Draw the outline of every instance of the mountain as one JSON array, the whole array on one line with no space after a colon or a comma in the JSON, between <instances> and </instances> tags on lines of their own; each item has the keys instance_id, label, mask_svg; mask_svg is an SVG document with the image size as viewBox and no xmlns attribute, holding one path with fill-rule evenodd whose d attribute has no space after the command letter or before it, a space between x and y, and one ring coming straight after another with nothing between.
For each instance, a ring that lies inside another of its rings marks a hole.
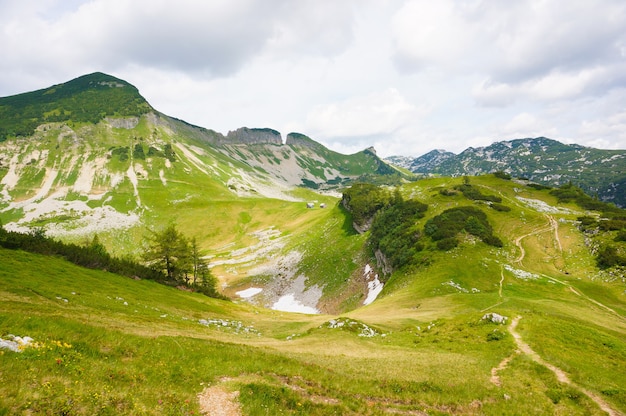
<instances>
[{"instance_id":1,"label":"mountain","mask_svg":"<svg viewBox=\"0 0 626 416\"><path fill-rule=\"evenodd\" d=\"M421 174L428 173L436 169L440 165L447 160L454 157L454 153L436 149L422 156L415 158L404 156L393 156L386 158L388 162L409 170L412 172Z\"/></svg>"},{"instance_id":2,"label":"mountain","mask_svg":"<svg viewBox=\"0 0 626 416\"><path fill-rule=\"evenodd\" d=\"M350 156L335 153L303 134L291 133L284 138L274 129L241 128L224 135L157 112L128 85L96 73L81 79L82 87L54 102L39 92L18 106L0 98L6 116L2 126L27 125L21 116L27 108L34 123L32 132L12 129L0 146L0 351L0 414L214 414L229 408L232 414L461 415L544 414L591 415L626 414L626 214L614 206L596 201L571 184L553 189L505 175L437 176L405 181L370 148ZM227 300L159 284L145 276L122 277L109 270L81 268L70 262L80 246L89 253L96 235L100 256L103 248L121 261L141 258L148 237L174 223L186 238L195 240ZM48 256L17 243L23 240L41 249L45 237L63 241L69 254ZM137 104L128 111L106 105L102 98ZM89 117L78 116L80 108L91 108ZM45 119L51 114L63 114L64 120ZM19 240L11 230L30 233Z\"/></svg>"},{"instance_id":3,"label":"mountain","mask_svg":"<svg viewBox=\"0 0 626 416\"><path fill-rule=\"evenodd\" d=\"M418 158L403 161L403 166L415 173L426 175L433 174L447 176L478 175L498 171L503 171L515 177L523 177L546 185L557 186L571 182L579 186L592 195L597 195L601 200L613 202L619 206L626 206L626 150L603 150L575 145L564 144L544 137L497 142L485 147L469 148L457 155L448 152L434 151ZM394 158L386 159L393 163Z\"/></svg>"},{"instance_id":4,"label":"mountain","mask_svg":"<svg viewBox=\"0 0 626 416\"><path fill-rule=\"evenodd\" d=\"M103 73L95 73L77 78L66 83L35 91L8 97L0 98L0 141L13 136L31 136L37 127L43 124L71 120L75 122L89 122L96 123L107 117L125 117L138 116L153 111L151 107L139 93L137 89L127 82Z\"/></svg>"},{"instance_id":5,"label":"mountain","mask_svg":"<svg viewBox=\"0 0 626 416\"><path fill-rule=\"evenodd\" d=\"M342 188L357 180L400 181L401 174L381 160L372 148L350 155L343 155L330 150L303 134L289 133L284 140L279 132L269 128L240 128L224 134L168 116L155 110L131 84L105 74L96 73L45 89L0 99L2 139L0 143L0 220L7 230L26 232L38 229L55 238L81 243L97 235L112 253L139 256L146 233L175 221L186 235L196 236L204 251L210 253L212 268L232 287L252 271L283 268L277 261L286 251L292 255L285 280L297 285L298 265L315 264L317 255L323 255L331 246L310 250L310 238L333 239L339 231L323 226L313 230L301 222L327 220L318 208L335 204ZM323 281L326 273L332 273L337 279L336 289L347 286L360 263L354 261L334 263L333 268L308 272L311 281ZM256 244L264 247L265 252L249 259L249 247ZM289 219L277 226L277 218ZM307 303L315 306L320 297ZM276 301L268 295L267 305ZM278 294L284 287L277 287L273 290ZM306 209L309 203L318 210ZM355 241L349 250L357 250ZM323 297L333 296L329 290ZM367 291L364 284L358 290Z\"/></svg>"}]
</instances>

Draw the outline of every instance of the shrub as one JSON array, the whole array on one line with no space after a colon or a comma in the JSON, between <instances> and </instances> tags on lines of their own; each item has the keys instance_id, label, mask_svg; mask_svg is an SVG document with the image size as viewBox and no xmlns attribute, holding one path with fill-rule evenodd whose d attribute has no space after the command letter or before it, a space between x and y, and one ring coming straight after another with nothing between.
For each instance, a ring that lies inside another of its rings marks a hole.
<instances>
[{"instance_id":1,"label":"shrub","mask_svg":"<svg viewBox=\"0 0 626 416\"><path fill-rule=\"evenodd\" d=\"M435 242L456 237L460 232L465 231L481 239L485 243L498 247L502 247L502 241L493 235L493 230L488 221L486 214L481 210L475 207L467 206L449 209L427 221L424 227L424 233L429 236ZM444 248L450 243L442 243Z\"/></svg>"},{"instance_id":2,"label":"shrub","mask_svg":"<svg viewBox=\"0 0 626 416\"><path fill-rule=\"evenodd\" d=\"M543 190L552 189L550 186L534 183L530 183L525 186L538 190Z\"/></svg>"},{"instance_id":3,"label":"shrub","mask_svg":"<svg viewBox=\"0 0 626 416\"><path fill-rule=\"evenodd\" d=\"M443 251L448 251L458 246L459 242L457 238L455 237L451 237L449 238L445 238L436 242L436 246L438 250Z\"/></svg>"},{"instance_id":4,"label":"shrub","mask_svg":"<svg viewBox=\"0 0 626 416\"><path fill-rule=\"evenodd\" d=\"M506 333L498 329L495 329L487 335L487 340L490 341L498 341L503 339L506 337Z\"/></svg>"},{"instance_id":5,"label":"shrub","mask_svg":"<svg viewBox=\"0 0 626 416\"><path fill-rule=\"evenodd\" d=\"M606 269L615 266L626 266L626 259L620 256L616 247L611 245L604 246L599 252L596 259L598 267L602 269Z\"/></svg>"},{"instance_id":6,"label":"shrub","mask_svg":"<svg viewBox=\"0 0 626 416\"><path fill-rule=\"evenodd\" d=\"M468 183L465 183L454 188L460 190L467 199L474 200L489 201L493 202L498 203L502 202L502 198L492 195L488 195L482 194L478 188L474 187Z\"/></svg>"},{"instance_id":7,"label":"shrub","mask_svg":"<svg viewBox=\"0 0 626 416\"><path fill-rule=\"evenodd\" d=\"M505 180L511 180L511 175L503 171L497 171L492 174L496 177Z\"/></svg>"},{"instance_id":8,"label":"shrub","mask_svg":"<svg viewBox=\"0 0 626 416\"><path fill-rule=\"evenodd\" d=\"M489 206L493 209L500 212L507 212L511 211L511 208L505 205L504 205L497 203L493 203Z\"/></svg>"},{"instance_id":9,"label":"shrub","mask_svg":"<svg viewBox=\"0 0 626 416\"><path fill-rule=\"evenodd\" d=\"M613 220L603 220L598 223L600 229L604 231L614 231L619 230L626 229L626 221L620 220L615 220L611 219Z\"/></svg>"},{"instance_id":10,"label":"shrub","mask_svg":"<svg viewBox=\"0 0 626 416\"><path fill-rule=\"evenodd\" d=\"M142 144L139 143L134 146L133 154L133 158L136 159L145 159L145 155Z\"/></svg>"}]
</instances>

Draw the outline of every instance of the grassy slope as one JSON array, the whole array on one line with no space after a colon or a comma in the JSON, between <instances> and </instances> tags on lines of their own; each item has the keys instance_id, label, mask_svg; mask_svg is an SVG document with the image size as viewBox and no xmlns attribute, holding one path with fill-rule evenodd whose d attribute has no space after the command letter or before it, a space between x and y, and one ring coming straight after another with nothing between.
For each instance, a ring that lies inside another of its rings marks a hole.
<instances>
[{"instance_id":1,"label":"grassy slope","mask_svg":"<svg viewBox=\"0 0 626 416\"><path fill-rule=\"evenodd\" d=\"M30 409L36 413L68 411L72 414L116 413L137 414L190 414L198 412L196 396L207 384L217 384L225 377L230 377L229 387L241 390L244 411L256 415L280 410L292 414L326 414L341 413L378 414L390 409L401 411L419 410L445 414L519 414L563 412L570 414L600 414L584 397L574 397L540 367L519 356L503 374L505 389L496 388L488 382L490 369L515 349L510 338L488 342L487 337L497 326L479 323L477 314L468 313L437 320L432 330L417 331L419 312L412 323L374 326L388 335L367 339L346 331L318 328L329 317L291 315L223 302L145 282L139 282L100 272L82 270L59 260L2 250L0 254L1 297L0 334L30 335L42 345L19 354L7 352L0 355L2 409L9 415ZM230 327L204 327L197 322L201 319L219 318L254 327L260 334L238 334ZM612 345L615 364L623 363L624 344L617 335L597 329L598 342ZM624 391L618 379L605 387L608 393ZM556 394L565 390L557 405L545 392ZM587 353L595 354L596 344L586 341ZM541 318L524 318L541 329ZM566 322L566 329L580 330L576 323ZM537 395L533 401L527 401L529 393ZM503 392L513 397L505 401ZM286 335L297 334L288 341ZM38 270L47 270L43 277Z\"/></svg>"},{"instance_id":2,"label":"grassy slope","mask_svg":"<svg viewBox=\"0 0 626 416\"><path fill-rule=\"evenodd\" d=\"M498 193L512 210L508 213L485 210L506 247L498 250L470 240L451 252L434 254L429 267L393 275L380 298L371 305L346 314L385 334L370 339L346 330L319 327L333 316L306 316L259 309L243 304L218 301L145 282L138 282L100 272L83 270L62 262L18 252L0 251L0 337L10 333L32 337L50 347L0 355L1 402L6 414L19 413L27 409L60 411L70 403L74 413L182 414L199 411L196 396L208 383L238 390L245 414L333 414L337 413L380 414L391 410L401 412L421 411L433 414L603 414L577 385L599 395L614 408L626 412L626 353L623 286L594 279L594 266L573 223L564 222L576 214L557 214L560 251L546 215L522 204L515 195L555 203L548 194L489 177L471 179L485 193ZM349 232L338 206L325 210L304 210L296 204L272 201L242 200L236 206L224 201L224 216L231 205L247 215L231 215L231 225L216 230L215 241L231 235L233 227L241 227L239 243L246 244L245 229L273 225L300 236L300 247L329 234L334 244L312 245L302 266L305 271L317 268L324 274L332 274L333 268L351 268L337 251L363 243L362 237ZM515 343L503 327L479 321L486 310L522 318L517 331L542 358L567 372L576 387L557 382L555 375L523 354L515 354ZM461 196L447 197L438 194L439 186L451 187L460 180L438 179L406 185L404 192L430 204L427 219L452 206L472 203ZM197 322L210 317L236 321L261 333L237 334L231 326L206 328ZM512 360L500 373L502 388L489 382L491 372L506 356ZM535 273L536 280L522 280L505 267ZM515 240L526 235L520 242L526 253L521 262ZM449 280L470 291L465 294L446 284ZM72 347L60 347L52 341L66 343ZM330 261L320 261L318 256L329 256Z\"/></svg>"}]
</instances>

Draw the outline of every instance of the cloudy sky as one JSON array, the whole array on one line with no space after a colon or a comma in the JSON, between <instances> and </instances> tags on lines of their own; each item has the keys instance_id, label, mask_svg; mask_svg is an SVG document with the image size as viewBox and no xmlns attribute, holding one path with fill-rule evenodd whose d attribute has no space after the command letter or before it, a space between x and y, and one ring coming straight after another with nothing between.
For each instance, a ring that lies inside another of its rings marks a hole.
<instances>
[{"instance_id":1,"label":"cloudy sky","mask_svg":"<svg viewBox=\"0 0 626 416\"><path fill-rule=\"evenodd\" d=\"M154 107L171 116L224 133L242 126L274 128L282 133L301 132L339 152L352 153L373 145L380 155L420 155L436 148L457 152L501 140L539 136L606 149L626 149L626 2L622 0L458 0L0 0L0 97L47 87L99 70L131 82Z\"/></svg>"}]
</instances>

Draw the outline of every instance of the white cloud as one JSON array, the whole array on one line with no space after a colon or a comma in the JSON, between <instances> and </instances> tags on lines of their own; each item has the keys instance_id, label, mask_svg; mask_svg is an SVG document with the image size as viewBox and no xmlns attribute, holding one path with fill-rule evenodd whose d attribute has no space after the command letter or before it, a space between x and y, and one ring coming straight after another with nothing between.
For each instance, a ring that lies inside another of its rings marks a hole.
<instances>
[{"instance_id":1,"label":"white cloud","mask_svg":"<svg viewBox=\"0 0 626 416\"><path fill-rule=\"evenodd\" d=\"M434 1L422 0L407 1L397 12L393 20L393 31L396 48L395 61L401 69L408 71L425 69L434 65L448 67L456 65L465 66L459 60L472 40L474 29L455 6L454 2L445 0Z\"/></svg>"},{"instance_id":2,"label":"white cloud","mask_svg":"<svg viewBox=\"0 0 626 416\"><path fill-rule=\"evenodd\" d=\"M472 73L481 75L495 84L516 84L543 78L547 73L576 74L600 67L609 67L622 64L626 41L626 3L615 0L573 0L566 3L554 0L528 0L515 2L442 0L435 2L424 0L409 0L398 11L394 19L395 60L400 68L410 71L419 71L433 66L449 74Z\"/></svg>"},{"instance_id":3,"label":"white cloud","mask_svg":"<svg viewBox=\"0 0 626 416\"><path fill-rule=\"evenodd\" d=\"M275 128L285 134L293 130L304 133L338 151L355 152L374 145L381 155L399 154L418 155L438 147L458 152L469 146L484 146L495 140L542 135L569 142L601 144L611 148L626 148L625 126L620 112L626 105L626 3L622 0L523 0L512 2L493 0L396 0L384 2L373 0L213 0L206 2L191 0L0 0L0 96L43 88L94 71L107 72L135 84L152 105L167 114L223 133L242 126Z\"/></svg>"},{"instance_id":4,"label":"white cloud","mask_svg":"<svg viewBox=\"0 0 626 416\"><path fill-rule=\"evenodd\" d=\"M600 148L617 149L622 149L626 148L626 111L619 109L618 112L605 117L593 120L582 120L579 131L582 136L587 138L586 142L588 146ZM610 136L613 140L605 139ZM619 139L618 143L615 138Z\"/></svg>"},{"instance_id":5,"label":"white cloud","mask_svg":"<svg viewBox=\"0 0 626 416\"><path fill-rule=\"evenodd\" d=\"M410 122L423 115L426 110L415 106L406 100L397 89L393 88L363 96L352 97L343 101L322 105L315 108L308 114L306 126L313 132L326 137L349 137L389 135L400 129Z\"/></svg>"}]
</instances>

